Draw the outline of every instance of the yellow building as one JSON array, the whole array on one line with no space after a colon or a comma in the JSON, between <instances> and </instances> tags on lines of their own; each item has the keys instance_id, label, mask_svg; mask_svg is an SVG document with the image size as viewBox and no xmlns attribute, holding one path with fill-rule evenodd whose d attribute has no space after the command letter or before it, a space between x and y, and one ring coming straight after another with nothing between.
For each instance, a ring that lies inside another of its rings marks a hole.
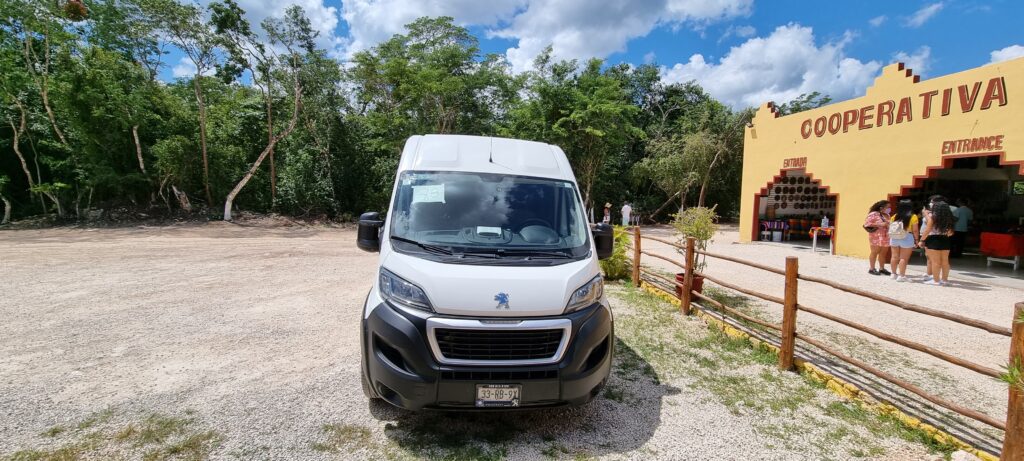
<instances>
[{"instance_id":1,"label":"yellow building","mask_svg":"<svg viewBox=\"0 0 1024 461\"><path fill-rule=\"evenodd\" d=\"M761 106L745 134L740 233L742 242L774 237L770 229L784 223L790 239L809 239L809 227L818 225L822 216L827 216L835 228L835 253L866 257L869 251L867 235L862 226L870 206L880 200L912 199L918 207L928 195L939 194L968 201L974 211L973 240L983 230L1000 230L1019 224L1024 209L1024 57L922 81L902 64L887 65L864 96L787 116L780 116L771 102Z\"/></svg>"}]
</instances>

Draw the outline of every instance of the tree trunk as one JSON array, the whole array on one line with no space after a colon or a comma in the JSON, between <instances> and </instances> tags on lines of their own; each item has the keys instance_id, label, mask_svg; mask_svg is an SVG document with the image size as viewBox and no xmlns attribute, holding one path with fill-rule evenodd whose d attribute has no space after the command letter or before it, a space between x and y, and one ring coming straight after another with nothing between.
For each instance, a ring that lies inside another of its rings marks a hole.
<instances>
[{"instance_id":1,"label":"tree trunk","mask_svg":"<svg viewBox=\"0 0 1024 461\"><path fill-rule=\"evenodd\" d=\"M12 206L10 201L4 196L0 195L0 199L5 205L3 218L0 220L0 224L6 224L10 222L11 215L12 211Z\"/></svg>"},{"instance_id":2,"label":"tree trunk","mask_svg":"<svg viewBox=\"0 0 1024 461\"><path fill-rule=\"evenodd\" d=\"M681 192L676 192L667 199L663 204L647 217L650 222L655 222L654 218L678 196Z\"/></svg>"},{"instance_id":3,"label":"tree trunk","mask_svg":"<svg viewBox=\"0 0 1024 461\"><path fill-rule=\"evenodd\" d=\"M231 210L233 202L237 195L254 175L268 155L272 152L276 144L282 139L288 136L295 128L298 120L299 110L301 106L301 87L296 79L294 90L294 99L293 112L289 121L288 125L284 131L271 138L267 146L244 176L228 195L225 201L223 219L230 222L232 218Z\"/></svg>"},{"instance_id":4,"label":"tree trunk","mask_svg":"<svg viewBox=\"0 0 1024 461\"><path fill-rule=\"evenodd\" d=\"M584 208L593 210L594 206L591 196L591 184L588 182L584 187ZM596 213L591 213L591 222L594 223L600 221L596 219Z\"/></svg>"},{"instance_id":5,"label":"tree trunk","mask_svg":"<svg viewBox=\"0 0 1024 461\"><path fill-rule=\"evenodd\" d=\"M22 115L20 127L15 127L13 121L8 120L13 132L12 147L21 164L24 173L25 173L30 189L34 188L34 182L31 174L27 166L27 163L20 149L20 134L24 131L26 122L24 112L22 112Z\"/></svg>"},{"instance_id":6,"label":"tree trunk","mask_svg":"<svg viewBox=\"0 0 1024 461\"><path fill-rule=\"evenodd\" d=\"M147 174L142 154L142 150L138 134L138 124L132 126L132 130L133 138L136 150L137 157L140 169L143 174Z\"/></svg>"},{"instance_id":7,"label":"tree trunk","mask_svg":"<svg viewBox=\"0 0 1024 461\"><path fill-rule=\"evenodd\" d=\"M698 207L704 207L705 205L706 193L712 172L718 161L725 147L721 146L716 149L716 154L708 168L702 182L698 200Z\"/></svg>"},{"instance_id":8,"label":"tree trunk","mask_svg":"<svg viewBox=\"0 0 1024 461\"><path fill-rule=\"evenodd\" d=\"M37 75L35 64L37 63L38 57L33 60L31 56L35 54L32 48L31 37L31 31L26 31L25 49L24 50L25 62L29 72L39 89L42 101L49 120L54 131L63 145L68 146L68 143L63 133L59 128L56 122L54 112L49 104L48 95L48 76L50 59L49 38L49 34L44 32L44 60L42 64L43 75Z\"/></svg>"},{"instance_id":9,"label":"tree trunk","mask_svg":"<svg viewBox=\"0 0 1024 461\"><path fill-rule=\"evenodd\" d=\"M177 189L175 185L172 185L171 188L181 207L186 213L190 213L193 210L187 196L184 192Z\"/></svg>"},{"instance_id":10,"label":"tree trunk","mask_svg":"<svg viewBox=\"0 0 1024 461\"><path fill-rule=\"evenodd\" d=\"M204 188L207 205L212 207L213 203L209 185L208 157L207 153L206 134L206 113L205 102L203 98L200 83L201 73L197 72L193 81L194 90L197 100L199 114L200 130L200 139L203 167L203 172Z\"/></svg>"},{"instance_id":11,"label":"tree trunk","mask_svg":"<svg viewBox=\"0 0 1024 461\"><path fill-rule=\"evenodd\" d=\"M61 204L57 197L51 192L44 191L43 194L52 201L53 201L57 208L58 217L63 217L64 215L63 209Z\"/></svg>"},{"instance_id":12,"label":"tree trunk","mask_svg":"<svg viewBox=\"0 0 1024 461\"><path fill-rule=\"evenodd\" d=\"M40 84L40 90L42 101L54 131L60 140L65 146L69 145L64 135L57 125L54 113L48 101L48 93L45 81Z\"/></svg>"},{"instance_id":13,"label":"tree trunk","mask_svg":"<svg viewBox=\"0 0 1024 461\"><path fill-rule=\"evenodd\" d=\"M170 176L166 176L161 182L158 188L158 194L164 202L166 206L169 213L173 211L166 196L164 192L164 189L168 180L170 179Z\"/></svg>"},{"instance_id":14,"label":"tree trunk","mask_svg":"<svg viewBox=\"0 0 1024 461\"><path fill-rule=\"evenodd\" d=\"M276 201L276 166L273 146L269 152L270 174L271 198L271 207L273 207ZM273 144L273 134L272 107L271 97L269 94L269 83L268 81L267 104L267 115L268 145Z\"/></svg>"},{"instance_id":15,"label":"tree trunk","mask_svg":"<svg viewBox=\"0 0 1024 461\"><path fill-rule=\"evenodd\" d=\"M678 213L681 213L680 214L684 212L686 207L686 198L687 194L685 191L681 191L680 194L680 207Z\"/></svg>"}]
</instances>

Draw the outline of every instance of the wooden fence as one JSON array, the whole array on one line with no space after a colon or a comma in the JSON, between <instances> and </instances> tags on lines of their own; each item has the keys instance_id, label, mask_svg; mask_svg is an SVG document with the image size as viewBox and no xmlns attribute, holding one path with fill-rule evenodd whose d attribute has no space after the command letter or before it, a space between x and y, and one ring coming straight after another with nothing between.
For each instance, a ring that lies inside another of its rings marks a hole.
<instances>
[{"instance_id":1,"label":"wooden fence","mask_svg":"<svg viewBox=\"0 0 1024 461\"><path fill-rule=\"evenodd\" d=\"M695 298L713 306L725 314L779 332L781 338L778 365L783 370L793 370L796 341L800 340L825 352L844 362L914 394L938 406L1004 431L1004 438L1001 460L1024 460L1024 389L1013 385L1009 385L1009 405L1005 421L941 398L858 359L842 353L821 341L797 331L797 312L805 312L860 331L889 342L915 350L993 378L1000 378L1001 371L957 357L932 347L902 338L831 314L821 309L798 303L798 281L812 282L920 314L935 317L1011 338L1010 365L1024 363L1024 302L1015 305L1013 327L1009 328L955 314L909 303L817 277L799 274L797 257L788 257L783 269L697 249L693 238L687 239L684 246L668 240L642 234L640 226L633 226L632 231L633 237L632 277L634 285L639 286L642 274L681 289L680 304L683 315L690 315ZM784 294L782 298L758 292L694 270L697 255L724 260L784 276ZM747 295L781 305L783 309L781 324L774 324L743 313L692 289L695 275L721 286ZM685 275L682 283L665 277L647 269L641 265L642 255L663 260L683 269ZM657 241L684 251L685 261L681 263L670 258L643 250L642 239Z\"/></svg>"}]
</instances>

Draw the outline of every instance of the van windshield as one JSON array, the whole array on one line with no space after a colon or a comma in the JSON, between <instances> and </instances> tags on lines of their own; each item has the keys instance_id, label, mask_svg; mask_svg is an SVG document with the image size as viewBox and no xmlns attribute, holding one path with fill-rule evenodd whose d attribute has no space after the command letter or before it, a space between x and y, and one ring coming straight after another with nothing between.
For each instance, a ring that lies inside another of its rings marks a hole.
<instances>
[{"instance_id":1,"label":"van windshield","mask_svg":"<svg viewBox=\"0 0 1024 461\"><path fill-rule=\"evenodd\" d=\"M577 258L589 253L588 230L578 201L576 188L571 182L551 179L481 173L453 172L405 172L399 177L391 224L391 241L404 250L448 253L459 256L473 256L499 258Z\"/></svg>"}]
</instances>

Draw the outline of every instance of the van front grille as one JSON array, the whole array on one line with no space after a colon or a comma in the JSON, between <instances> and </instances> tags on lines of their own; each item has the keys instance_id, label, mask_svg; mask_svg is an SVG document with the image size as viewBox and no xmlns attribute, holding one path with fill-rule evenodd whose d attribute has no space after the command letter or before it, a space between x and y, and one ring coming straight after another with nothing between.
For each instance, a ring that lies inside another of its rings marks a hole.
<instances>
[{"instance_id":1,"label":"van front grille","mask_svg":"<svg viewBox=\"0 0 1024 461\"><path fill-rule=\"evenodd\" d=\"M487 330L475 329L456 329L438 328L434 331L436 342L441 353L446 359L463 360L498 361L509 361L550 359L556 355L564 333L563 329L526 330L504 329Z\"/></svg>"}]
</instances>

